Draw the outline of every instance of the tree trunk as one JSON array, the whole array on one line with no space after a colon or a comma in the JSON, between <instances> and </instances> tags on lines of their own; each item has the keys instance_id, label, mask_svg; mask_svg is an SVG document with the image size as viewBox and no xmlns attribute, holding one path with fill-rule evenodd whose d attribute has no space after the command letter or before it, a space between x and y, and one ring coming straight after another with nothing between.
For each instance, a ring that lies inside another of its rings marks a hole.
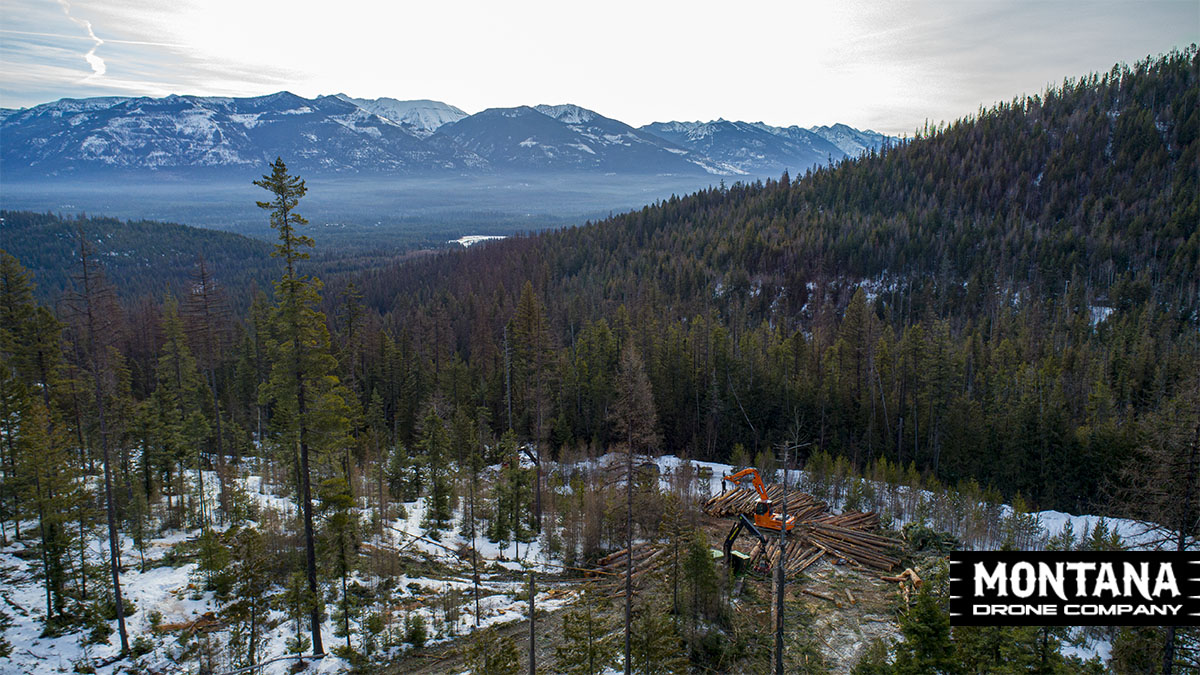
<instances>
[{"instance_id":1,"label":"tree trunk","mask_svg":"<svg viewBox=\"0 0 1200 675\"><path fill-rule=\"evenodd\" d=\"M631 675L632 671L631 656L632 576L633 561L632 548L632 515L633 469L632 422L629 426L627 456L627 513L626 542L627 546L626 561L625 593L624 668L625 675Z\"/></svg>"},{"instance_id":2,"label":"tree trunk","mask_svg":"<svg viewBox=\"0 0 1200 675\"><path fill-rule=\"evenodd\" d=\"M1187 535L1191 524L1188 520L1193 509L1192 504L1195 498L1193 487L1200 476L1200 425L1193 431L1193 440L1189 454L1187 472L1189 479L1184 481L1186 486L1181 511L1180 522L1176 531L1176 551L1181 552L1186 551ZM1176 626L1168 626L1164 643L1163 670L1163 675L1170 675L1173 671L1175 648Z\"/></svg>"},{"instance_id":3,"label":"tree trunk","mask_svg":"<svg viewBox=\"0 0 1200 675\"><path fill-rule=\"evenodd\" d=\"M109 535L111 566L115 608L121 643L121 655L129 653L129 646L121 592L119 564L119 545L112 485L110 450L108 446L107 425L101 383L98 371L93 369L99 426L101 438L102 453L105 487L106 511Z\"/></svg>"},{"instance_id":4,"label":"tree trunk","mask_svg":"<svg viewBox=\"0 0 1200 675\"><path fill-rule=\"evenodd\" d=\"M535 631L536 627L535 606L535 573L531 567L529 579L529 622L530 626L529 651L529 675L536 675L536 635Z\"/></svg>"}]
</instances>

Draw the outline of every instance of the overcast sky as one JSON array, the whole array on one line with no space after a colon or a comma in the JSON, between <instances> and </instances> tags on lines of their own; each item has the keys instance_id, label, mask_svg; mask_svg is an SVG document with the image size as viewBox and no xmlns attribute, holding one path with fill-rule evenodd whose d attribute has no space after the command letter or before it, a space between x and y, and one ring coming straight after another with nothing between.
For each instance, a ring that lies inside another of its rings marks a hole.
<instances>
[{"instance_id":1,"label":"overcast sky","mask_svg":"<svg viewBox=\"0 0 1200 675\"><path fill-rule=\"evenodd\" d=\"M966 1L944 2L756 2L660 1L438 2L195 0L5 0L0 5L0 107L24 107L64 97L188 94L247 96L286 90L305 96L343 92L357 97L432 98L474 113L485 108L572 102L635 125L656 121L724 118L803 126L840 122L894 134L910 133L925 121L950 120L976 111L980 105L1040 91L1049 84L1200 41L1200 1L1158 0L1147 2Z\"/></svg>"}]
</instances>

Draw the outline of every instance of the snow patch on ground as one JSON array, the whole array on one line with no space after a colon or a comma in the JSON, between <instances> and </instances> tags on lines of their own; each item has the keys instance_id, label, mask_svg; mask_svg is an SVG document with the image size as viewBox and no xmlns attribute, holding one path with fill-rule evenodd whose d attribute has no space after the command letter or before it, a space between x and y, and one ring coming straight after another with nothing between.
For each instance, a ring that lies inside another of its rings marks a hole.
<instances>
[{"instance_id":1,"label":"snow patch on ground","mask_svg":"<svg viewBox=\"0 0 1200 675\"><path fill-rule=\"evenodd\" d=\"M503 235L466 235L454 240L450 240L449 243L456 243L462 245L464 248L469 247L474 244L490 240L497 240L507 238Z\"/></svg>"}]
</instances>

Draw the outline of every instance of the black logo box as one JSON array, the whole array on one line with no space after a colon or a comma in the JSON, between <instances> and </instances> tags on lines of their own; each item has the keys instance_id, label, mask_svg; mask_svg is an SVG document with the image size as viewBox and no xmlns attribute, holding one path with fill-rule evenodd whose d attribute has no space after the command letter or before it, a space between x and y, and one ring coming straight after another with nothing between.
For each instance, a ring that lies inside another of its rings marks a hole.
<instances>
[{"instance_id":1,"label":"black logo box","mask_svg":"<svg viewBox=\"0 0 1200 675\"><path fill-rule=\"evenodd\" d=\"M963 551L950 554L950 614L952 626L1033 626L1056 625L1185 626L1200 625L1200 552L1123 551L1105 552L1073 552Z\"/></svg>"}]
</instances>

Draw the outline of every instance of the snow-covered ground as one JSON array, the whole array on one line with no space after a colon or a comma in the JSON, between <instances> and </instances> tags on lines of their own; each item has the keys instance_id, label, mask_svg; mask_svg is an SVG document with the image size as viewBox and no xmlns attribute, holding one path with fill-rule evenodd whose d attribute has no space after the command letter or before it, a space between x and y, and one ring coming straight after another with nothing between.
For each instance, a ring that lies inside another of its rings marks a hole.
<instances>
[{"instance_id":1,"label":"snow-covered ground","mask_svg":"<svg viewBox=\"0 0 1200 675\"><path fill-rule=\"evenodd\" d=\"M396 600L409 616L423 616L431 644L469 632L475 626L470 567L457 554L471 543L463 535L464 503L455 508L451 524L435 542L422 524L427 516L425 499L405 503L401 517L389 518L380 534L372 532L364 544L422 556L442 564L429 567L442 572L425 576L403 575L395 579ZM185 672L178 629L154 633L149 620L153 613L163 626L183 627L219 609L212 592L201 592L194 562L173 566L163 561L176 546L199 536L199 529L167 531L148 543L145 572L139 571L139 554L128 535L121 539L122 589L137 609L126 619L130 638L152 636L154 650L138 659L140 664L162 673ZM115 628L107 643L88 646L83 632L43 638L44 589L37 578L38 562L21 558L24 542L0 550L0 608L14 620L4 635L15 648L7 664L0 661L0 672L44 674L71 672L81 663L102 664L117 654L119 641ZM474 543L487 564L481 566L480 625L495 625L525 618L528 602L517 597L526 584L512 573L530 569L556 574L561 561L546 554L540 540L501 547L480 534ZM688 461L665 454L652 460L659 470L660 486L665 490L679 489L682 483L700 501L721 491L721 477L734 471L729 464ZM260 511L271 510L288 517L297 511L293 499L275 492L255 470L263 467L252 460L243 463L238 482ZM1094 527L1100 516L1043 511L1031 514L1038 531L1031 541L1039 548L1071 522L1077 537ZM267 636L262 662L283 656L295 628L278 608L271 611L275 625ZM1141 524L1123 519L1105 518L1106 524L1130 545L1142 546L1151 539ZM570 604L576 595L542 585L536 602L540 609L551 610ZM461 591L455 625L447 625L438 598L451 589ZM1067 653L1108 658L1109 643L1094 639L1079 646L1066 647ZM566 469L624 464L623 455L611 454L571 466L551 467ZM330 673L349 669L346 661L328 655L316 665L317 672ZM106 545L94 537L87 552L92 565L103 565L107 559ZM329 650L345 642L334 635L332 606L322 629ZM814 485L814 477L803 471L791 471L788 482L802 490ZM216 502L218 486L215 473L205 472L204 481L209 501ZM267 675L284 675L293 662L281 659L263 669ZM900 487L911 503L934 498L930 492ZM102 666L96 672L109 675L127 664ZM1012 517L1012 507L1000 504L1000 517ZM377 582L360 574L354 579L365 586ZM896 525L913 519L910 513L892 520ZM841 502L831 498L833 509L840 509ZM22 528L32 529L36 524L28 521Z\"/></svg>"},{"instance_id":2,"label":"snow-covered ground","mask_svg":"<svg viewBox=\"0 0 1200 675\"><path fill-rule=\"evenodd\" d=\"M456 243L461 245L465 248L469 247L474 244L490 240L497 240L507 238L502 235L465 235L456 240L452 240L448 243Z\"/></svg>"},{"instance_id":3,"label":"snow-covered ground","mask_svg":"<svg viewBox=\"0 0 1200 675\"><path fill-rule=\"evenodd\" d=\"M194 561L174 567L162 561L176 545L199 537L200 529L169 531L147 543L145 572L138 571L140 559L132 538L121 537L122 591L135 610L125 618L131 644L138 635L152 638L154 649L136 660L140 665L163 674L189 672L189 663L180 658L185 647L179 643L180 629L219 609L212 592L201 592ZM56 637L42 637L45 599L36 561L22 559L23 541L0 550L0 608L14 620L4 635L15 649L7 662L0 661L0 673L16 672L37 675L71 672L87 663L100 674L114 674L129 666L128 662L107 664L119 651L120 639L115 629L105 644L86 645L86 633L74 632ZM454 552L466 541L458 532L464 509L456 509L453 528L442 532L440 546L426 539L428 532L421 526L426 510L424 499L404 504L405 517L388 522L384 536L366 540L366 544L416 552L445 562L452 571L448 576L400 576L395 579L395 602L405 607L407 620L421 615L429 635L426 644L441 642L471 631L475 621L470 569ZM513 580L513 574L485 573L481 564L479 625L485 627L526 618L528 601L516 597L527 590L526 582ZM519 571L549 560L543 556L539 542L501 548L480 535L476 544L488 565ZM270 509L285 515L295 513L296 505L290 498L270 493L261 476L249 474L250 460L238 481L260 509ZM259 660L264 663L287 655L287 642L296 628L279 609L270 612L275 627L265 635L265 649ZM552 611L575 601L575 594L541 585L536 602L539 610ZM462 591L457 621L453 627L444 623L437 596L450 588ZM329 653L316 664L310 663L308 672L327 673L349 671L349 663ZM328 652L345 642L334 635L333 606L329 605L322 630ZM88 552L90 565L107 565L107 544L92 538ZM274 662L258 671L268 675L289 673L294 661L287 659ZM215 473L205 471L204 480L209 501L217 500L218 482ZM156 634L149 619L153 613L161 625L174 628ZM373 582L358 574L354 580L365 585ZM25 522L22 529L32 529L37 523ZM222 642L220 631L209 638ZM357 647L358 621L354 621Z\"/></svg>"}]
</instances>

